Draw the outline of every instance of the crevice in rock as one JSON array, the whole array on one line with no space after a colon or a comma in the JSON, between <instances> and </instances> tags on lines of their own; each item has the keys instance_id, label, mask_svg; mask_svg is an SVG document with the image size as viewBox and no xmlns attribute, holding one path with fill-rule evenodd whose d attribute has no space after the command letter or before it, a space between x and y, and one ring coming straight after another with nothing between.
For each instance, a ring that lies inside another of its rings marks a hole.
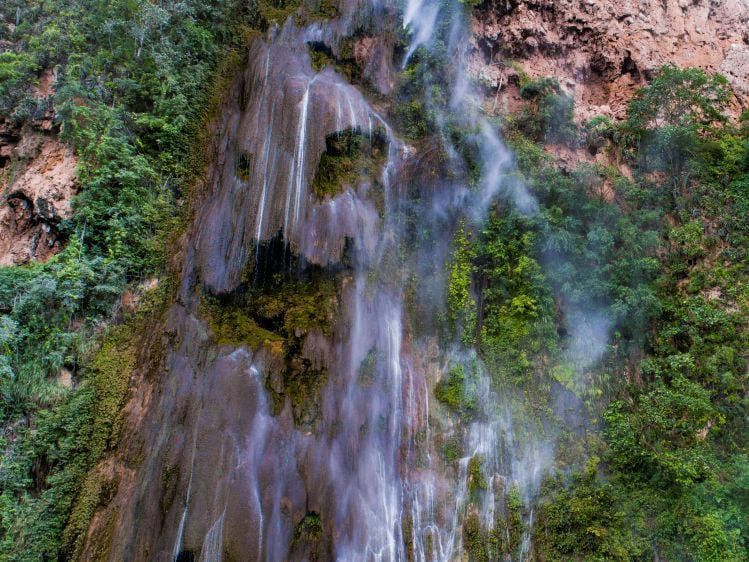
<instances>
[{"instance_id":1,"label":"crevice in rock","mask_svg":"<svg viewBox=\"0 0 749 562\"><path fill-rule=\"evenodd\" d=\"M190 550L181 550L174 561L177 562L195 562L196 558L194 552Z\"/></svg>"},{"instance_id":2,"label":"crevice in rock","mask_svg":"<svg viewBox=\"0 0 749 562\"><path fill-rule=\"evenodd\" d=\"M632 58L631 51L627 49L626 55L622 62L620 66L620 75L629 74L635 82L639 81L641 76L637 65Z\"/></svg>"}]
</instances>

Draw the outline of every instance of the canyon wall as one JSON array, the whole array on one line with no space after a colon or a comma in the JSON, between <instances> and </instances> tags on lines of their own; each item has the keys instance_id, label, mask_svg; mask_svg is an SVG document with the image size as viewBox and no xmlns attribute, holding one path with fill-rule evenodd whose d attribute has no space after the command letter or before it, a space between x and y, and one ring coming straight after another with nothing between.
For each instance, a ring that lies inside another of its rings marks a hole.
<instances>
[{"instance_id":1,"label":"canyon wall","mask_svg":"<svg viewBox=\"0 0 749 562\"><path fill-rule=\"evenodd\" d=\"M660 66L668 63L683 67L690 66L724 74L737 97L735 113L749 104L749 4L743 0L629 0L619 1L567 0L498 0L485 2L474 12L471 69L474 76L485 85L491 101L487 105L501 111L511 111L519 105L517 82L519 70L533 77L556 77L566 92L574 97L576 117L580 122L599 114L619 119L624 118L627 103L636 89L646 84Z\"/></svg>"}]
</instances>

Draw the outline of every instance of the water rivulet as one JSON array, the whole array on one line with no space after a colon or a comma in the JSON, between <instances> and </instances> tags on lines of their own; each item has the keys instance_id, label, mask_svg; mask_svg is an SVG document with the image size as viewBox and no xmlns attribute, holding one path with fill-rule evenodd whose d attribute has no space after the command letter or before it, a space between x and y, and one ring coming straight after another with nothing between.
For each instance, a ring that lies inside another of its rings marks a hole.
<instances>
[{"instance_id":1,"label":"water rivulet","mask_svg":"<svg viewBox=\"0 0 749 562\"><path fill-rule=\"evenodd\" d=\"M463 6L411 1L407 6L345 0L327 17L310 17L307 7L252 40L243 70L235 78L216 117L207 170L194 195L192 223L183 239L181 281L149 355L149 365L127 406L122 444L109 462L117 476L116 492L93 518L83 556L119 560L453 560L462 557L466 522L491 530L510 490L529 497L552 453L550 441L531 435L516 441L512 413L493 392L477 355L445 326L445 274L456 228L476 228L497 197L525 213L535 213L534 199L504 175L511 161L498 137L475 109L462 65L466 19ZM429 76L417 96L435 130L430 140L409 141L387 117L396 113L394 94L398 75L418 53L432 52L436 60L450 61L448 99L432 99ZM462 420L447 416L434 398L436 384L458 370L470 370L475 402ZM474 149L472 159L454 145L457 127ZM527 539L515 555L522 559Z\"/></svg>"}]
</instances>

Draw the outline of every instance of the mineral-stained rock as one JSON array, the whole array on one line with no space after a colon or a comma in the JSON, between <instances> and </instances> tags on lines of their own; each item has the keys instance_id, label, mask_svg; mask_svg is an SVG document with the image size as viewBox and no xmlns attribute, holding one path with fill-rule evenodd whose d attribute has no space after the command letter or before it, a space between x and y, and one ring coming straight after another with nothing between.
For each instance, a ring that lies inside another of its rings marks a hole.
<instances>
[{"instance_id":1,"label":"mineral-stained rock","mask_svg":"<svg viewBox=\"0 0 749 562\"><path fill-rule=\"evenodd\" d=\"M24 264L33 261L44 261L61 249L62 242L57 229L60 221L69 217L71 213L71 200L76 191L76 174L77 160L72 150L58 140L55 132L53 98L57 74L55 69L44 69L30 92L40 108L22 127L9 120L0 121L0 265Z\"/></svg>"}]
</instances>

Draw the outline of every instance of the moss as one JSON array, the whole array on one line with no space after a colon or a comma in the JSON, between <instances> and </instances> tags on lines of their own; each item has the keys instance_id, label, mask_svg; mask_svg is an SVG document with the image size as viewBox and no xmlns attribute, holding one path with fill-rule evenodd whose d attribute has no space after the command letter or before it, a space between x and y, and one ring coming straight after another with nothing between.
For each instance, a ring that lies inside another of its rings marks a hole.
<instances>
[{"instance_id":1,"label":"moss","mask_svg":"<svg viewBox=\"0 0 749 562\"><path fill-rule=\"evenodd\" d=\"M311 16L320 19L327 20L337 18L340 14L337 3L333 0L320 0L317 8L311 11Z\"/></svg>"},{"instance_id":2,"label":"moss","mask_svg":"<svg viewBox=\"0 0 749 562\"><path fill-rule=\"evenodd\" d=\"M347 186L354 186L363 181L376 180L379 176L386 154L387 140L384 132L378 129L374 131L371 138L367 138L360 128L356 128L337 132L326 137L326 150L322 155L313 180L313 191L319 198L332 197L339 193Z\"/></svg>"},{"instance_id":3,"label":"moss","mask_svg":"<svg viewBox=\"0 0 749 562\"><path fill-rule=\"evenodd\" d=\"M236 175L244 181L248 181L251 178L252 164L249 154L241 154L238 159L236 167Z\"/></svg>"},{"instance_id":4,"label":"moss","mask_svg":"<svg viewBox=\"0 0 749 562\"><path fill-rule=\"evenodd\" d=\"M473 377L467 376L462 365L457 365L450 370L446 379L439 382L436 387L435 392L436 399L456 413L468 416L472 416L478 414L478 398L477 391Z\"/></svg>"},{"instance_id":5,"label":"moss","mask_svg":"<svg viewBox=\"0 0 749 562\"><path fill-rule=\"evenodd\" d=\"M472 562L488 562L498 560L515 559L520 548L524 529L522 518L522 504L517 488L513 488L505 498L505 502L492 528L486 528L476 507L470 508L463 525L463 537L468 560Z\"/></svg>"},{"instance_id":6,"label":"moss","mask_svg":"<svg viewBox=\"0 0 749 562\"><path fill-rule=\"evenodd\" d=\"M309 511L295 529L294 534L294 541L297 542L302 539L308 539L319 540L322 535L322 526L319 514Z\"/></svg>"},{"instance_id":7,"label":"moss","mask_svg":"<svg viewBox=\"0 0 749 562\"><path fill-rule=\"evenodd\" d=\"M110 477L105 465L100 463L106 452L113 449L119 440L121 428L121 411L126 399L131 377L139 361L148 356L149 362L141 365L141 369L152 369L159 364L159 354L152 349L141 351L144 342L143 334L154 332L172 300L175 283L168 277L159 282L156 287L143 293L138 311L129 317L126 323L110 328L101 341L99 346L85 364L81 387L69 405L76 418L85 419L90 416L85 432L76 437L77 442L86 444L78 454L67 461L66 472L75 475L76 490L70 493L75 496L61 537L60 550L65 559L79 559L91 520L97 509L110 503L117 491L118 479ZM116 510L108 512L106 521L100 528L99 538L92 548L92 559L105 559L112 542L111 538L118 522ZM65 481L66 476L61 475L61 480Z\"/></svg>"},{"instance_id":8,"label":"moss","mask_svg":"<svg viewBox=\"0 0 749 562\"><path fill-rule=\"evenodd\" d=\"M463 449L462 444L460 439L456 437L452 437L445 442L442 448L442 452L446 463L450 464L456 461L461 457L463 453Z\"/></svg>"},{"instance_id":9,"label":"moss","mask_svg":"<svg viewBox=\"0 0 749 562\"><path fill-rule=\"evenodd\" d=\"M505 501L505 505L504 516L499 525L506 530L506 542L503 549L507 554L518 550L521 544L524 527L522 516L522 508L523 506L518 487L513 487L506 496Z\"/></svg>"},{"instance_id":10,"label":"moss","mask_svg":"<svg viewBox=\"0 0 749 562\"><path fill-rule=\"evenodd\" d=\"M476 501L481 493L489 489L489 485L483 473L484 458L480 455L474 455L469 461L467 469L467 485L471 501Z\"/></svg>"},{"instance_id":11,"label":"moss","mask_svg":"<svg viewBox=\"0 0 749 562\"><path fill-rule=\"evenodd\" d=\"M500 552L500 543L498 530L493 531L485 529L477 512L471 511L466 517L463 527L463 538L466 552L469 562L491 562L502 559L499 554Z\"/></svg>"},{"instance_id":12,"label":"moss","mask_svg":"<svg viewBox=\"0 0 749 562\"><path fill-rule=\"evenodd\" d=\"M448 319L452 331L463 328L463 339L465 343L471 344L475 338L477 314L475 300L473 296L473 270L472 263L475 258L475 252L467 236L464 225L463 224L455 236L453 256L449 271L447 303Z\"/></svg>"},{"instance_id":13,"label":"moss","mask_svg":"<svg viewBox=\"0 0 749 562\"><path fill-rule=\"evenodd\" d=\"M338 309L336 273L316 267L305 268L292 277L289 272L301 265L293 256L289 256L288 248L280 246L261 256L258 263L268 263L267 269L256 275L248 272L246 284L233 294L220 297L204 297L202 315L209 324L216 343L220 345L239 345L246 344L255 349L264 346L282 360L280 368L266 379L266 388L269 394L273 413L278 416L286 404L290 404L295 424L306 431L315 431L321 410L321 392L327 381L328 373L324 365L314 365L303 354L305 339L310 332L318 331L328 338L332 336L334 318Z\"/></svg>"},{"instance_id":14,"label":"moss","mask_svg":"<svg viewBox=\"0 0 749 562\"><path fill-rule=\"evenodd\" d=\"M110 551L114 542L114 536L120 522L119 514L119 510L115 509L104 514L105 519L98 529L95 543L90 543L87 548L87 559L101 561L110 559ZM67 560L77 560L81 559L79 554L75 557L65 558Z\"/></svg>"},{"instance_id":15,"label":"moss","mask_svg":"<svg viewBox=\"0 0 749 562\"><path fill-rule=\"evenodd\" d=\"M274 326L275 331L288 337L306 332L315 328L319 329L326 335L332 335L332 320L334 316L336 305L336 290L335 281L321 276L313 280L305 281L291 281L280 284L274 289L257 294L254 299L254 315L257 320L270 326Z\"/></svg>"},{"instance_id":16,"label":"moss","mask_svg":"<svg viewBox=\"0 0 749 562\"><path fill-rule=\"evenodd\" d=\"M117 419L126 396L130 376L135 366L137 353L136 324L132 325L119 326L112 329L89 364L86 383L93 392L93 403L92 432L86 444L89 448L88 459L90 466L99 461L107 448L115 442L118 434ZM72 559L78 558L82 549L89 523L97 507L105 500L113 495L113 490L100 471L95 468L85 476L62 537L63 551L73 553Z\"/></svg>"},{"instance_id":17,"label":"moss","mask_svg":"<svg viewBox=\"0 0 749 562\"><path fill-rule=\"evenodd\" d=\"M292 538L292 550L305 553L305 558L313 562L323 559L323 547L322 543L323 535L323 529L321 519L319 514L315 512L307 512L304 517L295 528Z\"/></svg>"},{"instance_id":18,"label":"moss","mask_svg":"<svg viewBox=\"0 0 749 562\"><path fill-rule=\"evenodd\" d=\"M313 369L306 360L302 366L291 366L299 357L287 358L287 366L282 375L282 387L280 393L271 388L267 388L271 396L274 416L280 414L287 399L290 404L295 426L306 431L312 431L316 429L322 406L320 400L321 392L327 381L327 370Z\"/></svg>"},{"instance_id":19,"label":"moss","mask_svg":"<svg viewBox=\"0 0 749 562\"><path fill-rule=\"evenodd\" d=\"M218 128L217 123L221 116L230 89L241 76L241 70L246 63L241 49L229 49L217 66L211 77L212 84L207 88L206 100L201 112L200 117L196 119L192 133L195 141L190 145L189 172L185 182L191 195L190 199L197 199L197 191L203 184L198 180L206 168L211 151L205 148L216 144L215 132ZM254 35L248 34L247 41L248 45Z\"/></svg>"},{"instance_id":20,"label":"moss","mask_svg":"<svg viewBox=\"0 0 749 562\"><path fill-rule=\"evenodd\" d=\"M324 50L320 49L314 49L310 48L310 60L312 68L318 72L327 67L334 68L336 63L334 58Z\"/></svg>"},{"instance_id":21,"label":"moss","mask_svg":"<svg viewBox=\"0 0 749 562\"><path fill-rule=\"evenodd\" d=\"M258 12L264 21L269 25L273 23L281 25L285 22L287 18L295 12L301 6L301 0L258 0L257 5Z\"/></svg>"},{"instance_id":22,"label":"moss","mask_svg":"<svg viewBox=\"0 0 749 562\"><path fill-rule=\"evenodd\" d=\"M83 483L78 497L63 535L64 551L74 552L73 559L78 559L82 550L85 536L92 517L99 503L103 481L102 475L96 471L92 471L86 477Z\"/></svg>"},{"instance_id":23,"label":"moss","mask_svg":"<svg viewBox=\"0 0 749 562\"><path fill-rule=\"evenodd\" d=\"M354 54L354 47L357 36L342 39L335 53L326 43L319 41L312 41L307 43L313 68L319 71L326 67L330 67L343 77L351 84L357 84L365 88L369 86L368 81L363 75L362 69ZM301 16L306 22L323 19L331 19L328 17L322 16L320 12L312 12ZM331 8L325 7L326 12ZM337 10L334 6L332 9Z\"/></svg>"},{"instance_id":24,"label":"moss","mask_svg":"<svg viewBox=\"0 0 749 562\"><path fill-rule=\"evenodd\" d=\"M413 541L414 536L413 519L407 512L401 519L401 527L403 542L405 549L406 561L411 562L415 559L415 555L413 546L414 542Z\"/></svg>"},{"instance_id":25,"label":"moss","mask_svg":"<svg viewBox=\"0 0 749 562\"><path fill-rule=\"evenodd\" d=\"M93 374L91 381L96 397L96 404L94 410L94 425L95 429L92 441L94 445L92 449L93 455L98 456L104 451L115 428L115 419L123 402L127 391L130 375L135 365L137 355L136 338L133 326L118 326L112 330L99 349L89 367Z\"/></svg>"},{"instance_id":26,"label":"moss","mask_svg":"<svg viewBox=\"0 0 749 562\"><path fill-rule=\"evenodd\" d=\"M203 312L208 322L216 343L220 345L240 345L247 344L253 351L264 345L271 345L275 342L284 341L281 336L259 326L245 311L240 308L222 306L214 300L205 304Z\"/></svg>"}]
</instances>

